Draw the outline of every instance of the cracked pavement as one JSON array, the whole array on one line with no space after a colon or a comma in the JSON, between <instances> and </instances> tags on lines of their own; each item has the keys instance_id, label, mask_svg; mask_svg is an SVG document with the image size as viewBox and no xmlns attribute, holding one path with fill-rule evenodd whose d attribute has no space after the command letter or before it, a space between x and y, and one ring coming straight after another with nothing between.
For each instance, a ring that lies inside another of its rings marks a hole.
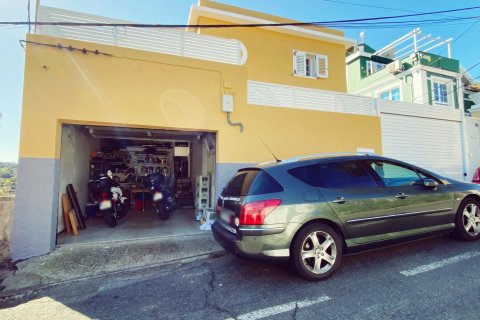
<instances>
[{"instance_id":1,"label":"cracked pavement","mask_svg":"<svg viewBox=\"0 0 480 320\"><path fill-rule=\"evenodd\" d=\"M126 274L115 274L63 284L28 294L21 295L0 301L0 319L27 319L35 315L35 319L261 319L434 319L477 319L480 311L480 280L478 273L479 256L443 266L434 270L407 277L399 272L468 252L480 252L480 243L466 243L443 237L430 239L345 257L341 268L332 278L322 282L308 282L298 277L286 263L260 262L240 259L228 254L187 263L162 266L154 269L140 270ZM471 303L463 301L466 296Z\"/></svg>"}]
</instances>

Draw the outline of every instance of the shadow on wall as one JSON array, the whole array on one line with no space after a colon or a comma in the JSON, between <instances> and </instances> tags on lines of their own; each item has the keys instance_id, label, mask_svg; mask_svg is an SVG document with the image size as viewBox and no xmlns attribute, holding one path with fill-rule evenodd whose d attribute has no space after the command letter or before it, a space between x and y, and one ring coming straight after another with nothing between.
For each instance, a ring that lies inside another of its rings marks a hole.
<instances>
[{"instance_id":1,"label":"shadow on wall","mask_svg":"<svg viewBox=\"0 0 480 320\"><path fill-rule=\"evenodd\" d=\"M10 251L9 244L11 233L11 223L13 211L15 196L0 196L0 265L7 260L10 259Z\"/></svg>"}]
</instances>

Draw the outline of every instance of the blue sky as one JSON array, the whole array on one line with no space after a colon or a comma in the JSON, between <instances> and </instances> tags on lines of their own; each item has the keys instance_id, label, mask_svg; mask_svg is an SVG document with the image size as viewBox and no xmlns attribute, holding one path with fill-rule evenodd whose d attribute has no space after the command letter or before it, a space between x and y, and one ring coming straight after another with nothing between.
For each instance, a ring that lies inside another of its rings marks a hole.
<instances>
[{"instance_id":1,"label":"blue sky","mask_svg":"<svg viewBox=\"0 0 480 320\"><path fill-rule=\"evenodd\" d=\"M406 14L410 11L425 12L480 5L480 1L472 0L442 1L429 1L427 7L425 1L406 0L400 1L343 0L349 2L366 6L336 3L331 1L323 0L219 0L219 1L237 6L304 21L334 20ZM24 52L18 43L19 39L25 39L26 27L0 26L0 41L2 50L0 52L0 106L0 161L17 161L23 84ZM138 22L153 23L186 23L190 7L197 0L80 0L42 0L40 4ZM480 23L478 23L453 44L453 57L460 60L462 65L467 68L480 61ZM25 21L27 16L27 0L0 0L0 21ZM366 42L375 48L380 48L411 30L410 28L377 30L366 30ZM431 33L444 39L451 37L456 38L473 25L471 21L467 23L421 28L426 33ZM451 16L480 16L480 9L471 12L449 14ZM347 37L358 39L360 30L345 30ZM480 75L480 66L471 70L471 75L475 77ZM31 0L32 4L32 18L34 15L35 0ZM367 6L379 6L393 9L372 8Z\"/></svg>"}]
</instances>

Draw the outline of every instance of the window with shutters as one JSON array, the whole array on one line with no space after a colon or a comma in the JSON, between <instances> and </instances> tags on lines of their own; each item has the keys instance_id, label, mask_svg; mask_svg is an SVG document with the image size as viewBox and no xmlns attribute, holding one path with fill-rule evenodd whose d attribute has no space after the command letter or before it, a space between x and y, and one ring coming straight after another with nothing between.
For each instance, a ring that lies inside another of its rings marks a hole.
<instances>
[{"instance_id":1,"label":"window with shutters","mask_svg":"<svg viewBox=\"0 0 480 320\"><path fill-rule=\"evenodd\" d=\"M328 56L311 53L294 50L293 55L293 75L296 76L306 77L313 78L328 78Z\"/></svg>"}]
</instances>

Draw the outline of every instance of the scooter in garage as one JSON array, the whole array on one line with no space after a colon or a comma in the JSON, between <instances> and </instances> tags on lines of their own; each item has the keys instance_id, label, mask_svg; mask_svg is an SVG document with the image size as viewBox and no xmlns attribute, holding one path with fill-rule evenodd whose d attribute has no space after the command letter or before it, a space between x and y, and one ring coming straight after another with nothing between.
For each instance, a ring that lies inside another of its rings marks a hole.
<instances>
[{"instance_id":1,"label":"scooter in garage","mask_svg":"<svg viewBox=\"0 0 480 320\"><path fill-rule=\"evenodd\" d=\"M163 220L169 219L171 213L176 210L177 206L176 200L173 192L174 184L174 178L171 174L166 176L162 173L154 173L146 176L145 183L148 188L149 188L152 195L152 200L154 208L154 212Z\"/></svg>"},{"instance_id":2,"label":"scooter in garage","mask_svg":"<svg viewBox=\"0 0 480 320\"><path fill-rule=\"evenodd\" d=\"M99 201L99 210L103 215L106 223L112 228L117 225L117 220L122 219L127 213L130 207L130 202L128 198L123 196L123 192L118 183L113 180L112 172L108 169L107 176L103 176L97 180L89 181L89 188L91 192Z\"/></svg>"}]
</instances>

